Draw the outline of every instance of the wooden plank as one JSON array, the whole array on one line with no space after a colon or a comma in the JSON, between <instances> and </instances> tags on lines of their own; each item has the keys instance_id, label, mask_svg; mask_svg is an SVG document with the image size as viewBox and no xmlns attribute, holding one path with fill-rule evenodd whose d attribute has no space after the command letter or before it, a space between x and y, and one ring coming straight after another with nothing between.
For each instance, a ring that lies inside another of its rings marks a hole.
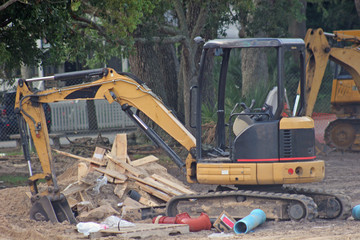
<instances>
[{"instance_id":1,"label":"wooden plank","mask_svg":"<svg viewBox=\"0 0 360 240\"><path fill-rule=\"evenodd\" d=\"M169 237L179 234L185 234L189 233L189 225L183 224L152 224L136 223L136 225L132 227L121 227L120 230L117 228L112 228L89 234L91 239L117 235L122 238L128 239L129 238L133 238L142 239L151 237L155 237L158 239L166 239Z\"/></svg>"},{"instance_id":2,"label":"wooden plank","mask_svg":"<svg viewBox=\"0 0 360 240\"><path fill-rule=\"evenodd\" d=\"M148 199L144 197L140 197L139 202L144 205L149 206L159 206L159 204L150 199Z\"/></svg>"},{"instance_id":3,"label":"wooden plank","mask_svg":"<svg viewBox=\"0 0 360 240\"><path fill-rule=\"evenodd\" d=\"M124 161L127 161L126 156L127 158L127 135L123 133L121 134L117 134L114 140L113 147L112 145L111 155L115 157L117 157Z\"/></svg>"},{"instance_id":4,"label":"wooden plank","mask_svg":"<svg viewBox=\"0 0 360 240\"><path fill-rule=\"evenodd\" d=\"M180 195L182 194L160 183L156 182L157 181L150 179L152 178L147 178L143 179L131 176L129 176L130 178L135 180L138 182L142 183L151 187L159 190L171 196L176 195Z\"/></svg>"},{"instance_id":5,"label":"wooden plank","mask_svg":"<svg viewBox=\"0 0 360 240\"><path fill-rule=\"evenodd\" d=\"M164 192L170 194L168 195L176 196L183 195L183 193L172 188L171 186L165 185L162 183L157 181L150 177L147 177L143 179L145 180L147 185L151 185L150 184L154 187L158 188L159 190L164 191Z\"/></svg>"},{"instance_id":6,"label":"wooden plank","mask_svg":"<svg viewBox=\"0 0 360 240\"><path fill-rule=\"evenodd\" d=\"M100 166L105 166L105 164L101 162L99 162L89 158L86 158L79 156L69 153L61 151L56 149L51 149L54 151L57 153L58 153L65 156L72 157L72 158L93 163Z\"/></svg>"},{"instance_id":7,"label":"wooden plank","mask_svg":"<svg viewBox=\"0 0 360 240\"><path fill-rule=\"evenodd\" d=\"M184 187L178 184L163 177L157 174L152 174L151 177L156 180L174 188L183 193L190 194L194 194L195 192Z\"/></svg>"},{"instance_id":8,"label":"wooden plank","mask_svg":"<svg viewBox=\"0 0 360 240\"><path fill-rule=\"evenodd\" d=\"M65 197L69 196L78 192L86 190L88 187L89 189L89 185L85 184L72 184L74 185L70 185L61 192L63 193Z\"/></svg>"},{"instance_id":9,"label":"wooden plank","mask_svg":"<svg viewBox=\"0 0 360 240\"><path fill-rule=\"evenodd\" d=\"M124 206L126 206L128 208L142 208L146 206L137 201L129 197L125 197L127 198L123 201Z\"/></svg>"},{"instance_id":10,"label":"wooden plank","mask_svg":"<svg viewBox=\"0 0 360 240\"><path fill-rule=\"evenodd\" d=\"M147 156L143 158L135 160L129 163L133 166L136 167L152 162L154 162L160 160L156 157L152 155L148 155L150 156Z\"/></svg>"},{"instance_id":11,"label":"wooden plank","mask_svg":"<svg viewBox=\"0 0 360 240\"><path fill-rule=\"evenodd\" d=\"M109 170L107 170L103 168L95 168L93 169L99 172L103 173L119 180L122 180L124 182L126 181L127 177L126 175L119 173L115 171Z\"/></svg>"},{"instance_id":12,"label":"wooden plank","mask_svg":"<svg viewBox=\"0 0 360 240\"><path fill-rule=\"evenodd\" d=\"M116 157L108 155L106 156L112 161L118 165L122 167L126 170L133 175L137 177L143 177L148 176L147 172L141 169L138 169L132 166L124 161L122 161Z\"/></svg>"},{"instance_id":13,"label":"wooden plank","mask_svg":"<svg viewBox=\"0 0 360 240\"><path fill-rule=\"evenodd\" d=\"M81 162L79 163L78 164L78 181L81 181L82 178L86 176L88 172L88 168L86 164L87 163Z\"/></svg>"},{"instance_id":14,"label":"wooden plank","mask_svg":"<svg viewBox=\"0 0 360 240\"><path fill-rule=\"evenodd\" d=\"M154 196L167 202L168 201L172 198L167 194L150 186L144 184L139 182L135 182L135 184L136 184L143 190Z\"/></svg>"},{"instance_id":15,"label":"wooden plank","mask_svg":"<svg viewBox=\"0 0 360 240\"><path fill-rule=\"evenodd\" d=\"M99 147L96 147L92 157L92 160L99 162L103 162L101 163L106 164L106 159L104 157L107 150L103 148Z\"/></svg>"},{"instance_id":16,"label":"wooden plank","mask_svg":"<svg viewBox=\"0 0 360 240\"><path fill-rule=\"evenodd\" d=\"M125 184L117 184L114 189L114 194L116 195L121 199L123 196L127 187L127 183L123 183Z\"/></svg>"}]
</instances>

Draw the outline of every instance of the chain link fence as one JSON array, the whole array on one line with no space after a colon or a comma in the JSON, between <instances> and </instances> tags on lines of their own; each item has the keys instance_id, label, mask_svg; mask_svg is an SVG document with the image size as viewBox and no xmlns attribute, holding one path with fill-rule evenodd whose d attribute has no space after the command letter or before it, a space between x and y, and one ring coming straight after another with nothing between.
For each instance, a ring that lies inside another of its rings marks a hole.
<instances>
[{"instance_id":1,"label":"chain link fence","mask_svg":"<svg viewBox=\"0 0 360 240\"><path fill-rule=\"evenodd\" d=\"M46 104L44 106L49 129L51 133L72 133L76 132L93 133L111 131L122 131L135 128L134 124L121 109L119 104L110 104L105 100L94 100L88 101L76 100L74 101L68 101ZM337 117L330 112L330 105L332 82L334 70L334 66L330 64L324 77L317 100L314 110L313 118L315 122L315 132L317 141L324 144L324 131L329 123ZM15 94L15 90L11 90L1 92L0 97L0 109L1 113L0 130L0 141L9 141L11 135L18 134L19 132L16 116L14 112ZM75 81L65 82L45 82L45 88L56 87L62 87L77 84L84 82L83 80L79 79ZM287 88L287 95L289 99L293 99L296 94L296 84L288 84L293 88ZM289 83L298 81L298 74L289 74L285 77ZM292 112L293 100L290 100L290 110Z\"/></svg>"},{"instance_id":2,"label":"chain link fence","mask_svg":"<svg viewBox=\"0 0 360 240\"><path fill-rule=\"evenodd\" d=\"M73 100L71 101L65 101L46 104L43 104L48 128L51 133L71 134L76 133L92 133L96 134L100 132L122 132L136 129L135 125L122 109L120 105L116 103L110 104L105 100ZM0 117L0 141L9 141L13 138L17 138L19 131L17 116L14 111L15 100L16 94L16 90L8 90L0 93L0 109L1 113ZM64 82L59 81L55 82L45 82L45 88L71 86L71 85L80 84L84 82L81 78L76 80ZM38 86L33 86L34 88Z\"/></svg>"}]
</instances>

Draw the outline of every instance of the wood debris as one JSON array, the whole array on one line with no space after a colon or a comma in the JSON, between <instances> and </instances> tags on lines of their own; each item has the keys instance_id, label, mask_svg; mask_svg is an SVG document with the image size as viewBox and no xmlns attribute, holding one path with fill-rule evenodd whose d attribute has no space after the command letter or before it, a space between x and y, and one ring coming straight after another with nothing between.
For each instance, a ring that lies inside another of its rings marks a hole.
<instances>
[{"instance_id":1,"label":"wood debris","mask_svg":"<svg viewBox=\"0 0 360 240\"><path fill-rule=\"evenodd\" d=\"M85 158L56 150L57 153L80 160L78 164L78 181L66 187L63 193L68 199L71 199L71 207L77 211L82 220L86 220L86 217L94 216L93 212L97 213L107 205L111 205L114 210L121 212L122 217L126 219L127 214L133 218L127 220L140 220L148 217L152 217L152 214L160 214L165 211L166 202L175 196L194 193L181 182L169 174L165 168L156 162L158 158L152 155L131 161L127 153L127 143L126 134L118 134L115 139L111 151L98 147L96 148L92 158ZM138 197L134 197L134 193L138 194Z\"/></svg>"}]
</instances>

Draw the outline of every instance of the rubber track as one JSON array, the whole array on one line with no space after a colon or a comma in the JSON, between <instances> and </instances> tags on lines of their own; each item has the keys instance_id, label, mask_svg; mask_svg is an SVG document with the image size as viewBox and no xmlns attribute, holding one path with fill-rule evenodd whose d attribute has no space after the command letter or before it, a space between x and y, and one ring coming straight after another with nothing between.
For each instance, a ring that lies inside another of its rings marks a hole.
<instances>
[{"instance_id":1,"label":"rubber track","mask_svg":"<svg viewBox=\"0 0 360 240\"><path fill-rule=\"evenodd\" d=\"M224 191L202 194L193 194L177 196L169 200L167 204L166 211L167 216L174 216L178 213L177 206L180 201L186 201L190 199L197 199L212 198L210 199L218 198L220 199L224 197L233 196L242 196L255 198L262 199L266 199L270 201L283 200L291 202L299 202L305 207L306 213L304 219L310 221L314 220L317 216L317 206L313 199L304 195L298 194L281 193L269 192L264 192L244 190L238 190L234 191Z\"/></svg>"},{"instance_id":2,"label":"rubber track","mask_svg":"<svg viewBox=\"0 0 360 240\"><path fill-rule=\"evenodd\" d=\"M332 191L325 191L321 189L311 188L306 188L288 187L284 187L283 190L292 194L301 194L306 196L311 195L329 196L329 198L335 197L336 200L340 203L341 207L341 211L339 215L334 218L326 218L325 216L325 219L339 219L344 220L351 216L351 201L350 197L341 193L336 192Z\"/></svg>"}]
</instances>

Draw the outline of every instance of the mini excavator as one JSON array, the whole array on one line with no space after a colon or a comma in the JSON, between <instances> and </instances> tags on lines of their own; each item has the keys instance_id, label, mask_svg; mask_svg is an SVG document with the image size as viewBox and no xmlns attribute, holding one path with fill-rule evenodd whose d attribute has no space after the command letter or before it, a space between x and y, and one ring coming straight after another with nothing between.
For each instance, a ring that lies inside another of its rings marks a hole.
<instances>
[{"instance_id":1,"label":"mini excavator","mask_svg":"<svg viewBox=\"0 0 360 240\"><path fill-rule=\"evenodd\" d=\"M325 191L287 186L293 184L312 183L321 181L325 174L324 161L316 159L314 148L314 121L309 117L304 116L305 95L305 49L304 40L298 39L255 38L257 39L217 39L204 42L197 83L190 89L191 107L191 124L195 129L194 137L164 104L140 79L129 73L118 73L111 68L107 68L56 74L52 76L18 81L15 109L20 117L21 133L25 158L30 160L29 152L26 144L27 132L24 126L28 125L43 171L29 178L32 206L30 213L31 219L58 222L67 221L77 223L66 199L60 190L56 180L46 122L42 103L49 103L72 100L88 100L105 99L111 104L120 104L123 110L155 144L163 149L180 169L184 170L188 183L210 184L218 186L214 192L178 196L171 199L167 204L166 212L169 217L186 210L190 215L198 215L199 211L205 212L212 218L217 218L224 209L235 218L241 218L254 208L260 208L272 219L312 220L317 217L329 219L346 219L350 214L350 200L346 195ZM237 104L227 117L225 93L230 56L238 56L236 50L255 48L264 51L273 50L272 63L274 72L274 91L259 108L247 107L246 103L241 103L243 110L236 112ZM298 57L300 85L300 100L296 116L283 115L286 98L284 71L286 51ZM216 141L209 146L202 143L203 129L202 108L203 92L205 85L212 79L217 82L217 105ZM139 110L166 132L187 150L188 154L185 161L152 129L140 117ZM86 83L34 92L29 85L33 81L64 81L85 78L92 80ZM44 178L48 186L46 191L38 192L37 181ZM215 70L212 74L207 74L208 69Z\"/></svg>"}]
</instances>

